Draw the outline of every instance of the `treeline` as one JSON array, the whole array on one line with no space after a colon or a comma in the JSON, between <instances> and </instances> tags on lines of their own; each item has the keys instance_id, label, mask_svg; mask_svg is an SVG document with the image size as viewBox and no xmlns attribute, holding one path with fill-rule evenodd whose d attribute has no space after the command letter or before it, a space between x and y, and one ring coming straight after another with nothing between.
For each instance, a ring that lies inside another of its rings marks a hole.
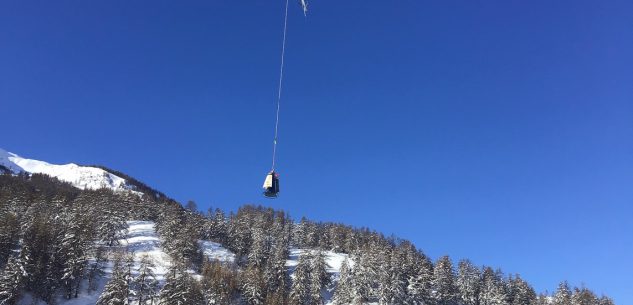
<instances>
[{"instance_id":1,"label":"treeline","mask_svg":"<svg viewBox=\"0 0 633 305\"><path fill-rule=\"evenodd\" d=\"M434 261L408 241L386 236L365 228L356 228L336 223L314 222L304 218L297 222L284 212L258 206L247 205L227 214L219 208L200 213L192 201L184 206L162 195L156 196L154 192L142 197L129 193L114 193L108 190L83 191L43 175L20 176L0 175L0 271L0 305L14 304L26 293L51 305L59 296L70 299L95 289L108 261L113 266L112 275L98 300L98 305L135 304L186 304L319 305L324 303L326 295L332 295L335 304L360 304L373 302L381 304L446 305L611 305L613 301L605 296L598 296L585 287L571 288L564 281L552 295L537 292L519 276L486 266L479 267L464 259L455 265L447 255ZM174 262L161 286L156 279L153 262L148 256L135 263L132 255L117 247L117 241L125 236L126 220L150 220L155 222L164 249ZM213 261L204 258L198 240L211 240L221 244L237 255L233 263ZM348 253L350 258L343 263L340 274L333 278L328 274L324 251ZM286 262L291 248L310 249L303 251L291 277Z\"/></svg>"}]
</instances>

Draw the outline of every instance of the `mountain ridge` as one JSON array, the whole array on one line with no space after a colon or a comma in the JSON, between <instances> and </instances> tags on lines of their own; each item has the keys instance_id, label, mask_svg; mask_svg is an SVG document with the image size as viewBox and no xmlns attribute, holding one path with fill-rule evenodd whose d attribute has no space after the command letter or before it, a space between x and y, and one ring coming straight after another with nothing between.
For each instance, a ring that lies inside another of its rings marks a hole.
<instances>
[{"instance_id":1,"label":"mountain ridge","mask_svg":"<svg viewBox=\"0 0 633 305\"><path fill-rule=\"evenodd\" d=\"M24 158L19 155L0 148L0 173L8 173L16 175L21 173L34 174L44 174L59 179L60 181L67 182L79 189L87 189L94 190L102 188L110 189L116 192L129 192L141 196L144 194L160 198L166 198L165 194L150 187L138 180L124 173L99 165L81 165L73 163L63 164L54 164L39 160Z\"/></svg>"}]
</instances>

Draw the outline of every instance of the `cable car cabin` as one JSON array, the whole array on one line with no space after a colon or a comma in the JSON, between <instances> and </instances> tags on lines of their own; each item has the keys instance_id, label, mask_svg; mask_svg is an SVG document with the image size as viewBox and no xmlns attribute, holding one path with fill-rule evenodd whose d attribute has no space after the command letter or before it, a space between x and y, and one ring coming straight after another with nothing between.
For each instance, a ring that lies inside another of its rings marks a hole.
<instances>
[{"instance_id":1,"label":"cable car cabin","mask_svg":"<svg viewBox=\"0 0 633 305\"><path fill-rule=\"evenodd\" d=\"M266 177L266 178L263 185L264 192L263 193L265 197L272 198L276 198L278 197L279 189L279 175L273 171L271 171Z\"/></svg>"}]
</instances>

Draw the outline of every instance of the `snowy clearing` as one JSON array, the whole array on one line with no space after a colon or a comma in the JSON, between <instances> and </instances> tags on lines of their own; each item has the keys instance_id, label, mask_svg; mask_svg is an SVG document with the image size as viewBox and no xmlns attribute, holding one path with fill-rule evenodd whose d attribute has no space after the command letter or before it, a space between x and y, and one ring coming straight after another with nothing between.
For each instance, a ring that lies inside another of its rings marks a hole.
<instances>
[{"instance_id":1,"label":"snowy clearing","mask_svg":"<svg viewBox=\"0 0 633 305\"><path fill-rule=\"evenodd\" d=\"M229 250L223 247L218 243L210 241L203 240L199 240L199 245L204 254L208 259L213 260L217 260L223 262L231 262L231 263L235 261L235 254Z\"/></svg>"}]
</instances>

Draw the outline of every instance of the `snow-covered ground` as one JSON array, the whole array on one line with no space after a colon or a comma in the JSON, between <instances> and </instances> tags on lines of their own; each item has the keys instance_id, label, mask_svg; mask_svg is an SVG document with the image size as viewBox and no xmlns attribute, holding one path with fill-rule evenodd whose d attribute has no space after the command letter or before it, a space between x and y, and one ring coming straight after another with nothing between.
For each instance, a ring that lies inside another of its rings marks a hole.
<instances>
[{"instance_id":1,"label":"snow-covered ground","mask_svg":"<svg viewBox=\"0 0 633 305\"><path fill-rule=\"evenodd\" d=\"M170 257L161 247L161 241L155 230L155 223L150 221L127 221L128 226L125 238L119 240L119 246L115 247L111 250L124 249L134 254L134 266L132 271L133 275L137 275L137 270L141 259L144 255L148 255L152 260L155 266L153 270L161 286L162 286L167 272L172 263ZM99 281L97 290L88 294L87 289L83 288L78 298L66 300L60 296L58 299L58 304L69 305L90 305L95 304L108 280L110 279L112 270L112 264L110 261L105 270L105 276ZM232 262L235 258L234 254L217 243L202 240L200 244L205 255L212 259ZM44 302L34 303L30 296L26 295L19 303L19 305L43 305Z\"/></svg>"},{"instance_id":2,"label":"snow-covered ground","mask_svg":"<svg viewBox=\"0 0 633 305\"><path fill-rule=\"evenodd\" d=\"M354 263L348 258L348 254L338 253L330 251L323 251L327 265L328 265L327 272L333 275L338 275L343 262L347 257L350 267ZM292 248L294 249L290 249L290 253L289 258L286 263L286 266L290 268L290 270L294 270L294 269L298 263L299 257L301 254L307 251L312 251L310 250Z\"/></svg>"},{"instance_id":3,"label":"snow-covered ground","mask_svg":"<svg viewBox=\"0 0 633 305\"><path fill-rule=\"evenodd\" d=\"M125 249L129 252L134 254L135 265L134 269L138 269L138 264L142 257L146 255L150 257L155 266L153 269L157 280L163 281L166 273L171 265L171 260L168 254L164 252L160 245L161 243L156 231L154 222L148 221L128 221L128 226L126 238L119 240L120 247Z\"/></svg>"},{"instance_id":4,"label":"snow-covered ground","mask_svg":"<svg viewBox=\"0 0 633 305\"><path fill-rule=\"evenodd\" d=\"M80 189L91 189L108 188L117 191L128 191L139 194L139 192L133 191L132 187L128 185L126 180L109 172L99 168L93 167L81 166L72 163L63 165L52 164L42 161L24 158L16 154L4 150L0 148L0 164L6 167L14 173L17 174L21 172L45 174L69 183Z\"/></svg>"},{"instance_id":5,"label":"snow-covered ground","mask_svg":"<svg viewBox=\"0 0 633 305\"><path fill-rule=\"evenodd\" d=\"M211 260L218 260L224 262L235 262L235 254L223 247L218 243L204 240L200 240L199 245L204 255Z\"/></svg>"},{"instance_id":6,"label":"snow-covered ground","mask_svg":"<svg viewBox=\"0 0 633 305\"><path fill-rule=\"evenodd\" d=\"M325 258L326 263L328 266L326 271L331 277L334 283L328 290L324 292L325 305L332 305L333 288L338 280L341 267L346 258L351 268L353 265L353 261L349 258L348 254L340 253L329 251L323 251ZM297 265L300 255L308 251L313 251L315 250L303 249L298 249L294 248L290 250L289 258L286 262L286 266L289 268L292 278L292 273Z\"/></svg>"},{"instance_id":7,"label":"snow-covered ground","mask_svg":"<svg viewBox=\"0 0 633 305\"><path fill-rule=\"evenodd\" d=\"M171 265L171 260L169 256L161 247L161 241L155 230L155 223L150 221L127 221L128 226L125 238L118 241L120 245L113 248L125 249L134 254L134 260L133 275L135 275L141 259L144 255L148 255L152 260L155 266L153 270L162 287L166 273ZM105 276L100 280L97 290L91 293L86 292L85 287L81 292L78 298L69 300L58 298L58 304L63 305L90 305L95 304L105 285L111 276L112 269L112 263L109 263L105 271ZM227 262L233 262L235 259L235 254L215 242L200 240L199 243L204 255L211 259ZM328 267L327 272L332 275L333 280L337 280L342 263L349 256L345 254L330 251L324 251ZM301 249L291 249L286 265L292 274L298 262L299 256L304 252L313 250ZM19 305L43 305L43 303L33 303L32 299L27 294L19 303ZM326 305L331 305L332 290L325 292L326 301ZM353 262L348 259L350 266L353 266Z\"/></svg>"}]
</instances>

